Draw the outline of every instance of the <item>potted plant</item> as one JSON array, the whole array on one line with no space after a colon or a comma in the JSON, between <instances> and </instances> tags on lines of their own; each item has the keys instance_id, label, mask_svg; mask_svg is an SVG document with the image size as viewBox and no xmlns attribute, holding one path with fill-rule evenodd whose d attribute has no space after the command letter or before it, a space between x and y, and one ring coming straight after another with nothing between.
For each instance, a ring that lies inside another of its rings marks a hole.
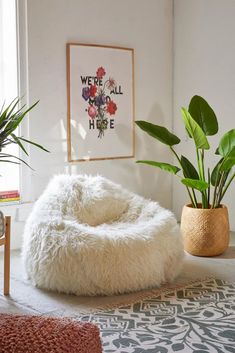
<instances>
[{"instance_id":1,"label":"potted plant","mask_svg":"<svg viewBox=\"0 0 235 353\"><path fill-rule=\"evenodd\" d=\"M20 98L15 98L4 110L4 104L2 107L0 113L0 162L4 162L18 164L22 162L30 167L24 160L18 157L4 152L4 148L10 144L17 144L23 151L27 156L28 153L24 146L24 143L28 143L33 145L47 152L50 152L42 146L36 143L19 136L16 136L14 132L23 120L28 112L32 110L38 103L38 101L28 108L25 108L25 104L19 109L17 108L21 100Z\"/></svg>"},{"instance_id":2,"label":"potted plant","mask_svg":"<svg viewBox=\"0 0 235 353\"><path fill-rule=\"evenodd\" d=\"M14 132L20 124L30 110L31 111L38 103L38 101L28 108L25 108L25 104L19 109L17 108L21 100L20 98L15 98L4 110L4 104L2 107L0 113L0 162L19 164L22 162L26 165L32 169L27 162L22 159L18 157L5 152L4 149L7 146L11 144L17 144L23 151L27 155L29 155L23 143L28 143L33 145L36 147L48 152L44 147L21 136L16 136ZM4 216L2 212L0 214L1 218L1 222L4 224L3 220ZM4 226L0 235L4 233Z\"/></svg>"},{"instance_id":3,"label":"potted plant","mask_svg":"<svg viewBox=\"0 0 235 353\"><path fill-rule=\"evenodd\" d=\"M137 125L148 134L162 143L168 146L175 157L177 161L177 165L161 162L145 160L140 160L136 163L144 163L161 169L176 175L185 186L191 202L183 207L181 222L181 228L184 240L185 250L194 255L201 256L213 256L218 255L224 252L228 246L229 242L229 223L227 207L222 204L222 200L232 182L235 177L233 167L235 164L235 129L232 129L223 135L219 142L218 147L215 152L218 157L218 161L212 170L205 167L205 161L206 153L210 148L207 136L214 135L218 133L218 122L214 111L204 98L196 95L191 99L188 109L184 108L181 109L182 117L183 122L188 135L194 143L195 147L197 166L194 166L187 157L177 153L174 146L180 143L180 138L173 134L165 127L156 125L146 121L136 121Z\"/></svg>"}]
</instances>

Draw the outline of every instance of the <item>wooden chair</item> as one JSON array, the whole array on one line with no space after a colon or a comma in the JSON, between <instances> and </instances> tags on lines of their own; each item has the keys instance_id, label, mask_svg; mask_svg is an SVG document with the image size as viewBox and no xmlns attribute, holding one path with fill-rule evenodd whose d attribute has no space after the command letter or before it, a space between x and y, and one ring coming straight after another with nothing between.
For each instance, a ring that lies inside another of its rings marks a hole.
<instances>
[{"instance_id":1,"label":"wooden chair","mask_svg":"<svg viewBox=\"0 0 235 353\"><path fill-rule=\"evenodd\" d=\"M9 295L10 287L10 232L11 222L11 218L10 216L6 216L5 219L5 231L3 237L0 238L0 246L3 245L4 245L4 287L3 291L4 295Z\"/></svg>"}]
</instances>

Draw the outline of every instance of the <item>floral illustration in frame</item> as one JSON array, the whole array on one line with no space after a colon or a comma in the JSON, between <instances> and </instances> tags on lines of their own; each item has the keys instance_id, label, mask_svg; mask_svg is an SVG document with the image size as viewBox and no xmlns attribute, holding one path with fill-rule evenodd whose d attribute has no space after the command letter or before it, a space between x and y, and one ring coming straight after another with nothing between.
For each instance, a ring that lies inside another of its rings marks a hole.
<instances>
[{"instance_id":1,"label":"floral illustration in frame","mask_svg":"<svg viewBox=\"0 0 235 353\"><path fill-rule=\"evenodd\" d=\"M134 157L134 50L129 48L93 45L72 43L67 43L67 89L68 111L68 160L71 162L103 159L126 158Z\"/></svg>"}]
</instances>

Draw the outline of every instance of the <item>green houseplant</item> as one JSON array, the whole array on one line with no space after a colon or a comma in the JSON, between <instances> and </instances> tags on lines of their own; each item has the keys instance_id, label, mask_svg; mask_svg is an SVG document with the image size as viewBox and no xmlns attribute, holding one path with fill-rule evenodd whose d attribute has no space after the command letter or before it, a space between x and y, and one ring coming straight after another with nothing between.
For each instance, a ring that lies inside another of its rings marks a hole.
<instances>
[{"instance_id":1,"label":"green houseplant","mask_svg":"<svg viewBox=\"0 0 235 353\"><path fill-rule=\"evenodd\" d=\"M28 143L47 152L50 152L42 146L36 143L26 139L21 136L16 136L14 132L23 120L29 111L31 111L38 103L38 101L28 108L24 104L20 109L18 106L21 100L20 98L15 98L9 105L4 108L4 103L0 111L0 162L6 163L10 163L19 164L22 162L26 165L31 168L27 162L20 158L16 156L4 152L5 147L11 144L17 144L23 151L27 155L29 155L23 143ZM0 217L1 223L5 225L4 214L0 211ZM4 234L5 226L3 226L1 232L0 237Z\"/></svg>"},{"instance_id":2,"label":"green houseplant","mask_svg":"<svg viewBox=\"0 0 235 353\"><path fill-rule=\"evenodd\" d=\"M232 129L223 135L219 142L218 147L214 153L218 156L218 160L213 169L207 168L205 163L206 153L210 148L208 136L217 134L218 130L218 122L214 111L204 98L194 95L191 100L188 109L184 108L181 109L183 123L188 135L193 142L195 146L197 164L195 167L186 156L177 154L174 146L180 143L180 138L172 133L165 127L156 125L146 121L136 121L137 126L139 127L151 136L167 146L176 158L177 165L156 161L140 160L136 163L144 163L161 169L176 175L185 186L190 200L190 204L186 206L190 211L195 210L189 223L196 218L196 212L200 215L199 219L202 218L203 211L207 215L206 220L202 220L203 224L201 228L206 229L206 234L212 230L213 222L210 226L209 214L214 214L213 219L217 218L221 221L216 210L221 210L218 212L225 212L222 218L228 218L224 221L228 224L224 228L226 235L224 236L226 244L220 246L220 249L215 250L210 253L210 249L207 251L203 251L208 243L208 233L203 237L202 245L200 250L191 250L191 243L198 243L198 239L191 239L189 247L187 239L185 242L188 251L193 254L208 256L216 255L224 251L228 244L228 235L229 231L228 216L226 216L227 209L222 203L223 198L228 189L235 177L235 173L233 170L235 163L235 129ZM197 222L195 231L188 225L190 236L193 238L192 234L198 234L199 224ZM183 216L185 212L183 209L182 220L182 225L183 235L187 237L184 231L185 223Z\"/></svg>"},{"instance_id":3,"label":"green houseplant","mask_svg":"<svg viewBox=\"0 0 235 353\"><path fill-rule=\"evenodd\" d=\"M18 106L22 98L15 98L7 107L2 106L0 113L0 162L4 162L18 164L22 162L29 167L28 163L22 159L18 157L4 152L4 148L10 144L17 144L23 151L27 155L29 155L23 143L28 143L47 152L50 152L42 146L36 143L26 139L21 136L16 136L14 132L23 120L28 113L37 105L39 101L38 101L28 108L24 105L18 109Z\"/></svg>"}]
</instances>

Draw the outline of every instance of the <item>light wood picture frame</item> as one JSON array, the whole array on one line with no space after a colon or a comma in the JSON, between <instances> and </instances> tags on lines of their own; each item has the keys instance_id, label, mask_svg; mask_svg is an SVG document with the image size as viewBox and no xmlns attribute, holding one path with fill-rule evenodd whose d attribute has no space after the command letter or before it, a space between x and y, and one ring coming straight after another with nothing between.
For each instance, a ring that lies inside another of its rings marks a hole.
<instances>
[{"instance_id":1,"label":"light wood picture frame","mask_svg":"<svg viewBox=\"0 0 235 353\"><path fill-rule=\"evenodd\" d=\"M67 130L68 152L68 162L74 162L126 158L133 158L135 153L134 118L134 49L121 47L90 44L71 43L67 43L66 47L67 65Z\"/></svg>"}]
</instances>

